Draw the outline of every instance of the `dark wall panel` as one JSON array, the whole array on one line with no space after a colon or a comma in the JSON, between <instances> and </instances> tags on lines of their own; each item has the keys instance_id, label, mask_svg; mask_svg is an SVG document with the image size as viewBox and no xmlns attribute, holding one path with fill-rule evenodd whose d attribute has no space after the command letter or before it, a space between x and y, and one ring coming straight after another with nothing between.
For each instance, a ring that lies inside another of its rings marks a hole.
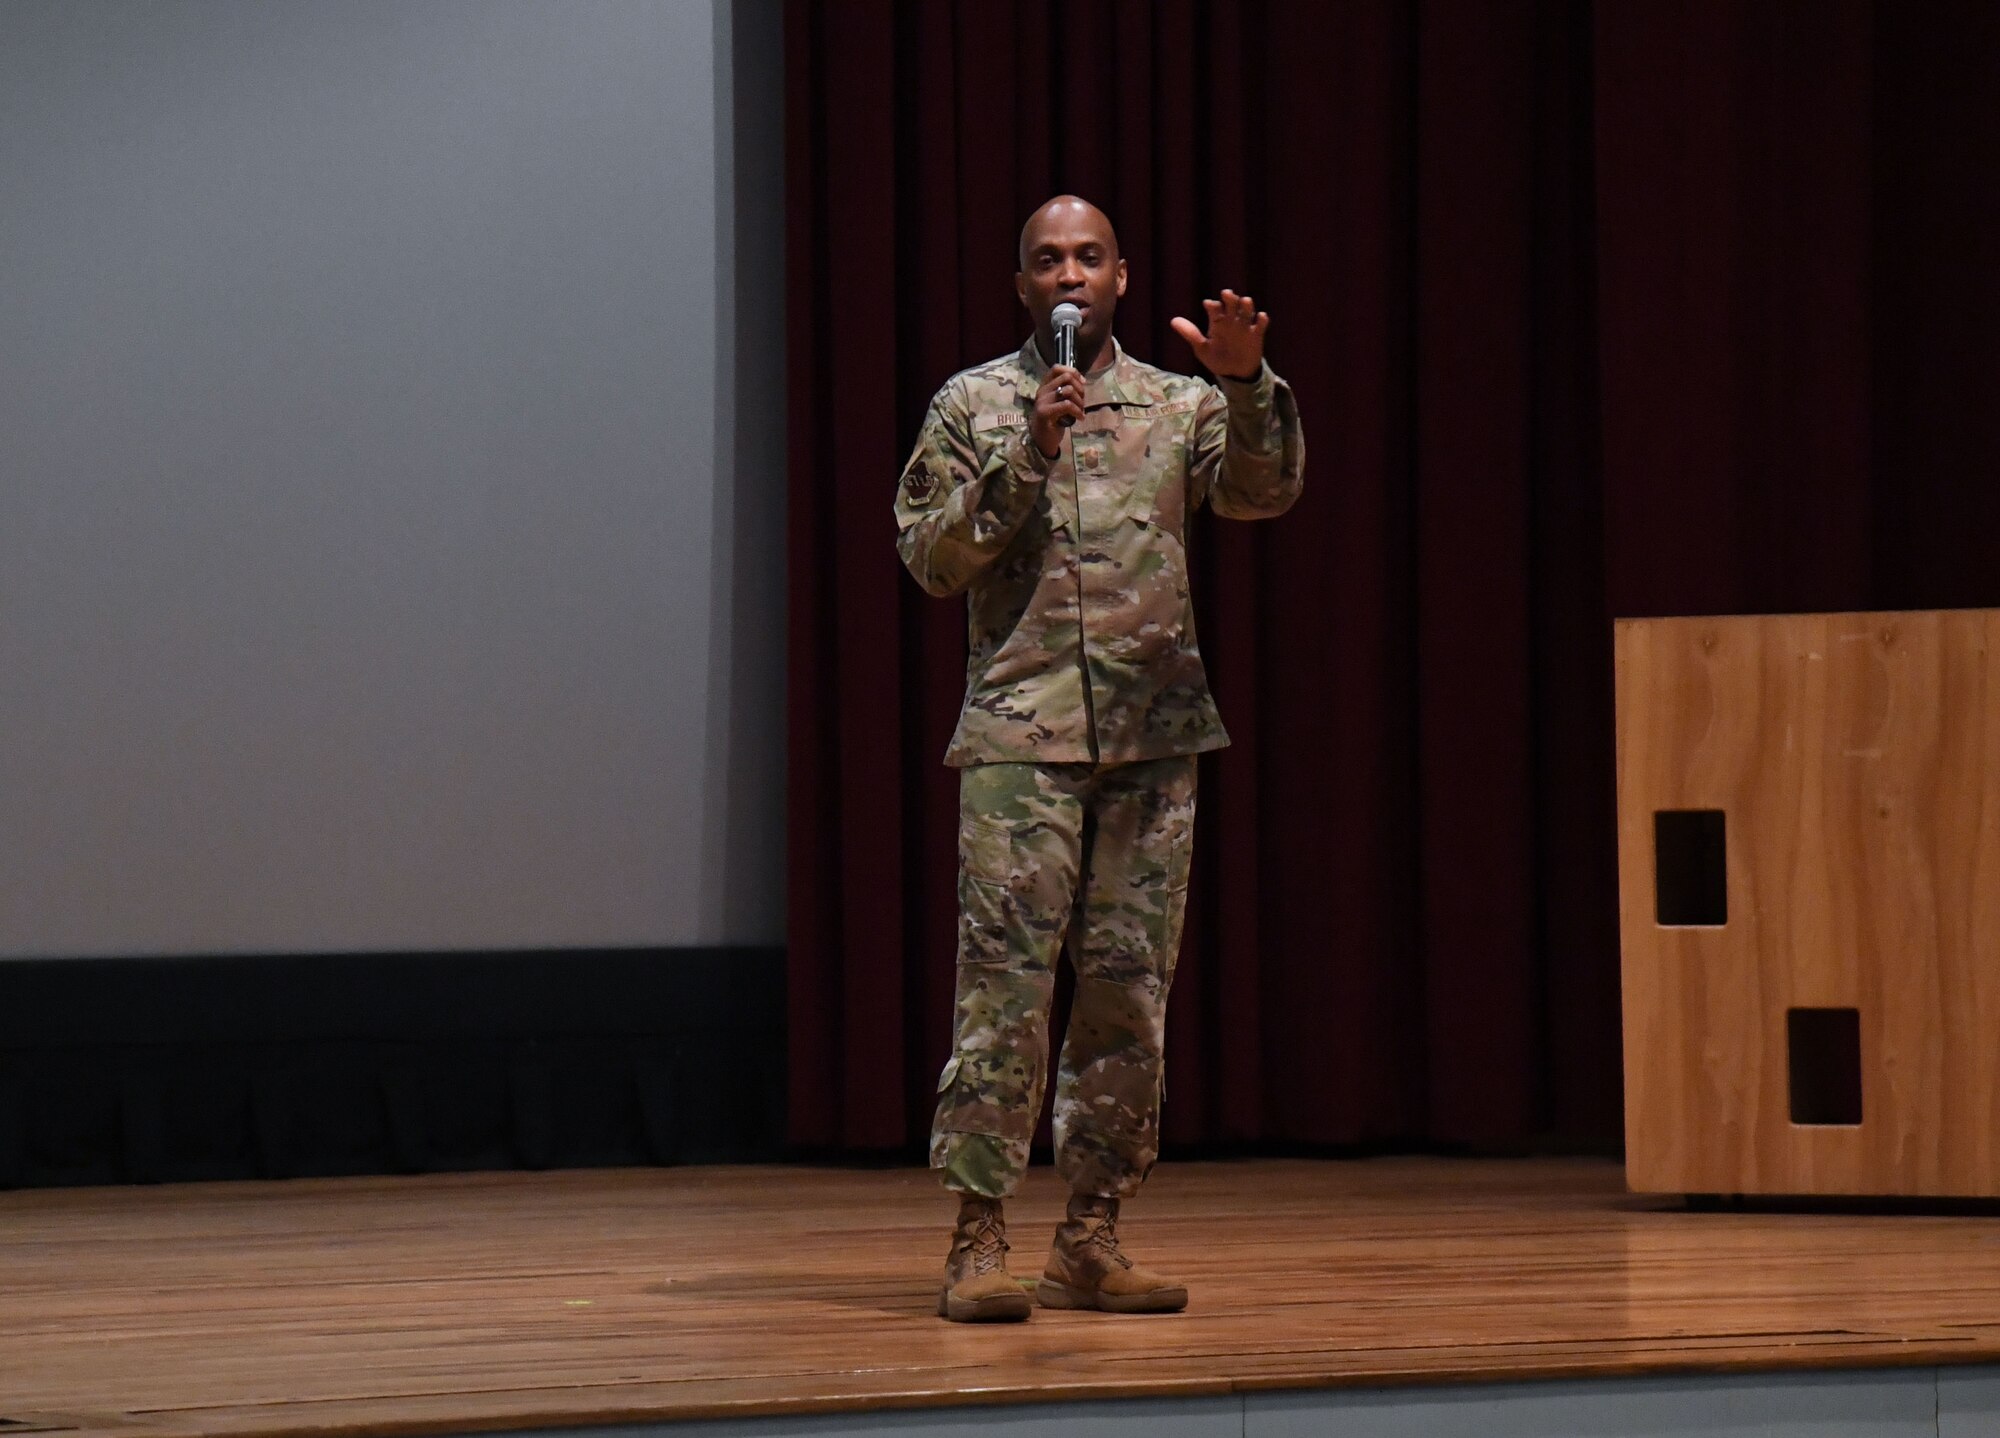
<instances>
[{"instance_id":1,"label":"dark wall panel","mask_svg":"<svg viewBox=\"0 0 2000 1438\"><path fill-rule=\"evenodd\" d=\"M0 965L0 1186L774 1159L779 1155L784 1033L782 953L774 949L676 949L432 955L392 955L18 962Z\"/></svg>"}]
</instances>

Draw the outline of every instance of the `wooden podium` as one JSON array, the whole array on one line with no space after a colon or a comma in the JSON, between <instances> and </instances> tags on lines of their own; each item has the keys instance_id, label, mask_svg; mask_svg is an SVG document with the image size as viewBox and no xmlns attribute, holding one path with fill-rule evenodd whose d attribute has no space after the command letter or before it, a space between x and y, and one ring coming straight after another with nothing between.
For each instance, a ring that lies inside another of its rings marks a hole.
<instances>
[{"instance_id":1,"label":"wooden podium","mask_svg":"<svg viewBox=\"0 0 2000 1438\"><path fill-rule=\"evenodd\" d=\"M1628 1184L1637 1192L2000 1196L2000 610L1620 621L1616 634L1618 792Z\"/></svg>"}]
</instances>

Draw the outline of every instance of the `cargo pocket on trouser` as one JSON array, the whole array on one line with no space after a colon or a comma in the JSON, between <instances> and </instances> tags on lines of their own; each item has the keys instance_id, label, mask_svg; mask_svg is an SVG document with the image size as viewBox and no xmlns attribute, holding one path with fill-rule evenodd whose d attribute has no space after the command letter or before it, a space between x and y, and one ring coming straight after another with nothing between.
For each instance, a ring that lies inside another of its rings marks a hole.
<instances>
[{"instance_id":1,"label":"cargo pocket on trouser","mask_svg":"<svg viewBox=\"0 0 2000 1438\"><path fill-rule=\"evenodd\" d=\"M1009 933L1018 926L1018 901L1011 891L1014 862L1013 836L1006 825L969 816L960 825L960 859L957 894L959 922L957 959L962 983L965 968L1006 966L1014 955Z\"/></svg>"}]
</instances>

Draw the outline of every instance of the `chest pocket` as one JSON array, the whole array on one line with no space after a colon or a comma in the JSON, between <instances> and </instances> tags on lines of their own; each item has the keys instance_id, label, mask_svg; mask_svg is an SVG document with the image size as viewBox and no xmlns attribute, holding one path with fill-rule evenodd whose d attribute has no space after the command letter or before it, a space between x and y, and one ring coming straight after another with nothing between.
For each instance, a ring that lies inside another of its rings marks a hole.
<instances>
[{"instance_id":1,"label":"chest pocket","mask_svg":"<svg viewBox=\"0 0 2000 1438\"><path fill-rule=\"evenodd\" d=\"M1185 530L1185 485L1194 414L1199 401L1191 398L1144 406L1131 406L1124 409L1124 422L1135 456L1129 511L1134 519L1150 528L1161 529L1180 540Z\"/></svg>"}]
</instances>

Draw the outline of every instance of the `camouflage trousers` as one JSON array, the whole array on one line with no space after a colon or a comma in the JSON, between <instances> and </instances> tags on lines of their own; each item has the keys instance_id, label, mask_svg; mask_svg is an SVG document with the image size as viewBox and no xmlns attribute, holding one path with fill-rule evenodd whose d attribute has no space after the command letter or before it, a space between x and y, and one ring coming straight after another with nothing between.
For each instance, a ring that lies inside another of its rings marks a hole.
<instances>
[{"instance_id":1,"label":"camouflage trousers","mask_svg":"<svg viewBox=\"0 0 2000 1438\"><path fill-rule=\"evenodd\" d=\"M1022 1177L1043 1097L1056 962L1066 943L1077 982L1057 1079L1053 1131L1058 1171L1074 1193L1129 1198L1157 1159L1166 1007L1181 936L1195 811L1196 761L1192 755L1114 765L998 763L967 767L961 774L958 964L955 1048L941 1075L930 1157L948 1188L995 1197L1011 1194Z\"/></svg>"}]
</instances>

